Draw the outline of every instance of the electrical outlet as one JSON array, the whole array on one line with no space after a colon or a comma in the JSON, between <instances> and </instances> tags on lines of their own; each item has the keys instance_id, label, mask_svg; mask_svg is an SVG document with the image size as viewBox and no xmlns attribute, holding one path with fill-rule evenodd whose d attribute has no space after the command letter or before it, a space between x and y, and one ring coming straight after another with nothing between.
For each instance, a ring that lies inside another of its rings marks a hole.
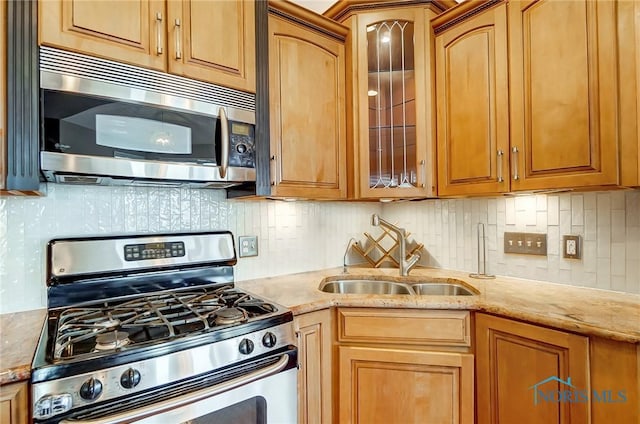
<instances>
[{"instance_id":1,"label":"electrical outlet","mask_svg":"<svg viewBox=\"0 0 640 424\"><path fill-rule=\"evenodd\" d=\"M565 235L563 237L563 257L569 259L581 259L581 236Z\"/></svg>"},{"instance_id":2,"label":"electrical outlet","mask_svg":"<svg viewBox=\"0 0 640 424\"><path fill-rule=\"evenodd\" d=\"M511 253L547 256L547 234L531 233L526 233L504 232L504 253Z\"/></svg>"},{"instance_id":3,"label":"electrical outlet","mask_svg":"<svg viewBox=\"0 0 640 424\"><path fill-rule=\"evenodd\" d=\"M239 256L242 257L247 257L258 256L258 247L257 236L240 236L238 239L240 249Z\"/></svg>"}]
</instances>

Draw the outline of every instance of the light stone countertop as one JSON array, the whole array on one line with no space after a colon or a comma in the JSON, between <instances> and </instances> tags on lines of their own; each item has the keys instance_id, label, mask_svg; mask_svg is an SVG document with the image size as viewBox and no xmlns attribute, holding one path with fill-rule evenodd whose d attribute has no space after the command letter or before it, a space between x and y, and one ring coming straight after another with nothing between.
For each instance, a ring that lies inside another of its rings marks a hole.
<instances>
[{"instance_id":1,"label":"light stone countertop","mask_svg":"<svg viewBox=\"0 0 640 424\"><path fill-rule=\"evenodd\" d=\"M342 274L342 268L337 268L236 282L236 286L289 308L297 315L334 306L472 310L485 312L587 335L593 335L631 343L640 343L640 295L631 294L500 276L493 280L481 280L470 278L467 273L440 269L417 268L411 271L409 279L415 281L422 279L448 280L452 278L476 289L479 294L475 296L441 296L332 294L319 291L318 287L325 278L333 279L361 277L401 281L397 269L378 269L350 267L347 274ZM31 363L46 314L45 309L0 315L0 385L30 379Z\"/></svg>"},{"instance_id":2,"label":"light stone countertop","mask_svg":"<svg viewBox=\"0 0 640 424\"><path fill-rule=\"evenodd\" d=\"M593 335L620 341L635 343L640 342L640 295L572 286L546 282L499 276L495 279L485 280L470 278L467 273L442 269L417 268L410 272L409 280L432 279L444 281L454 279L474 288L480 293L475 296L433 296L334 294L321 292L317 288L324 279L349 278L366 276L375 279L391 279L395 281L402 281L397 269L377 269L350 267L347 274L342 274L342 268L337 268L237 282L237 286L259 296L264 297L291 309L295 315L334 306L418 308L435 309L461 309L481 311L587 335Z\"/></svg>"}]
</instances>

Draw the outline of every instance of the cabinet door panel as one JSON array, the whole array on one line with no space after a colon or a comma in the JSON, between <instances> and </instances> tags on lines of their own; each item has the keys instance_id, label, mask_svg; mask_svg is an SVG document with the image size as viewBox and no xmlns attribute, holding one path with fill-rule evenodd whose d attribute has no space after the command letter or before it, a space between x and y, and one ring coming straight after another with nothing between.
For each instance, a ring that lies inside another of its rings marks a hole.
<instances>
[{"instance_id":1,"label":"cabinet door panel","mask_svg":"<svg viewBox=\"0 0 640 424\"><path fill-rule=\"evenodd\" d=\"M234 1L214 1L168 0L168 34L169 68L170 72L250 92L255 92L255 17L254 2L250 0Z\"/></svg>"},{"instance_id":2,"label":"cabinet door panel","mask_svg":"<svg viewBox=\"0 0 640 424\"><path fill-rule=\"evenodd\" d=\"M518 151L517 169L521 175L511 183L514 189L529 189L617 184L617 140L616 119L617 101L615 11L615 2L539 0L509 3L509 21L511 92L511 143Z\"/></svg>"},{"instance_id":3,"label":"cabinet door panel","mask_svg":"<svg viewBox=\"0 0 640 424\"><path fill-rule=\"evenodd\" d=\"M327 309L300 315L295 317L295 322L298 340L299 370L298 386L299 402L298 412L299 416L299 423L309 424L314 423L332 423L332 336L331 311Z\"/></svg>"},{"instance_id":4,"label":"cabinet door panel","mask_svg":"<svg viewBox=\"0 0 640 424\"><path fill-rule=\"evenodd\" d=\"M40 36L40 43L83 53L161 70L165 70L164 44L165 40L165 2L160 0L128 0L118 1L116 8L113 1L101 0L48 0L39 2Z\"/></svg>"},{"instance_id":5,"label":"cabinet door panel","mask_svg":"<svg viewBox=\"0 0 640 424\"><path fill-rule=\"evenodd\" d=\"M567 387L552 377L570 382L576 389L589 391L588 368L588 338L482 314L476 314L476 323L477 399L478 405L477 414L478 424L543 423L577 423L588 422L589 406L588 402L556 402L544 397L548 391L564 391ZM538 385L551 377L552 380Z\"/></svg>"},{"instance_id":6,"label":"cabinet door panel","mask_svg":"<svg viewBox=\"0 0 640 424\"><path fill-rule=\"evenodd\" d=\"M340 423L473 423L473 355L454 353L414 351L393 349L341 346L339 350L340 356Z\"/></svg>"},{"instance_id":7,"label":"cabinet door panel","mask_svg":"<svg viewBox=\"0 0 640 424\"><path fill-rule=\"evenodd\" d=\"M471 193L485 193L507 191L509 187L508 178L504 178L508 172L508 118L507 45L506 4L478 15L436 36L436 86L438 125L437 133L438 151L438 187L440 195L455 195ZM498 155L499 150L504 154Z\"/></svg>"},{"instance_id":8,"label":"cabinet door panel","mask_svg":"<svg viewBox=\"0 0 640 424\"><path fill-rule=\"evenodd\" d=\"M346 144L344 86L344 46L338 42L274 17L269 18L270 37L270 59L271 149L274 160L273 177L275 185L272 191L274 195L322 198L342 198L346 196Z\"/></svg>"}]
</instances>

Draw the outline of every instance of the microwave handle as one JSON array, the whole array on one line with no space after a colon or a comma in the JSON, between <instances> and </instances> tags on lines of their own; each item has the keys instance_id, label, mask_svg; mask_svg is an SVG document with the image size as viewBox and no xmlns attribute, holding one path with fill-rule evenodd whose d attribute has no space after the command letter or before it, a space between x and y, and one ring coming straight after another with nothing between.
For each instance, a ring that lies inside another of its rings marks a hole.
<instances>
[{"instance_id":1,"label":"microwave handle","mask_svg":"<svg viewBox=\"0 0 640 424\"><path fill-rule=\"evenodd\" d=\"M219 110L219 115L221 123L221 148L220 175L221 178L225 178L227 171L229 163L229 149L230 145L229 132L229 125L227 116L224 108L221 107Z\"/></svg>"}]
</instances>

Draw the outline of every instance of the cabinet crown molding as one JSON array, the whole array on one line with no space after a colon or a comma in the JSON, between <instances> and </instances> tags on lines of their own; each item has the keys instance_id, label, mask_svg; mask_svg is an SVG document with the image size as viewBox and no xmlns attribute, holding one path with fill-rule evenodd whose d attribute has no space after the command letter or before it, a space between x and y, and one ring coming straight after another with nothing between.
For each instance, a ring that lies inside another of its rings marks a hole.
<instances>
[{"instance_id":1,"label":"cabinet crown molding","mask_svg":"<svg viewBox=\"0 0 640 424\"><path fill-rule=\"evenodd\" d=\"M371 10L380 10L389 8L393 8L413 6L418 6L422 5L432 9L437 13L441 13L454 6L458 3L453 0L342 0L337 2L322 15L340 22L343 21L353 13L364 12Z\"/></svg>"},{"instance_id":2,"label":"cabinet crown molding","mask_svg":"<svg viewBox=\"0 0 640 424\"><path fill-rule=\"evenodd\" d=\"M333 20L290 2L286 0L269 0L268 6L268 10L270 14L276 15L300 25L337 39L344 42L349 32L349 29Z\"/></svg>"},{"instance_id":3,"label":"cabinet crown molding","mask_svg":"<svg viewBox=\"0 0 640 424\"><path fill-rule=\"evenodd\" d=\"M431 25L435 34L438 34L457 24L490 8L503 3L506 3L506 0L487 0L473 1L467 0L444 12L431 20Z\"/></svg>"}]
</instances>

